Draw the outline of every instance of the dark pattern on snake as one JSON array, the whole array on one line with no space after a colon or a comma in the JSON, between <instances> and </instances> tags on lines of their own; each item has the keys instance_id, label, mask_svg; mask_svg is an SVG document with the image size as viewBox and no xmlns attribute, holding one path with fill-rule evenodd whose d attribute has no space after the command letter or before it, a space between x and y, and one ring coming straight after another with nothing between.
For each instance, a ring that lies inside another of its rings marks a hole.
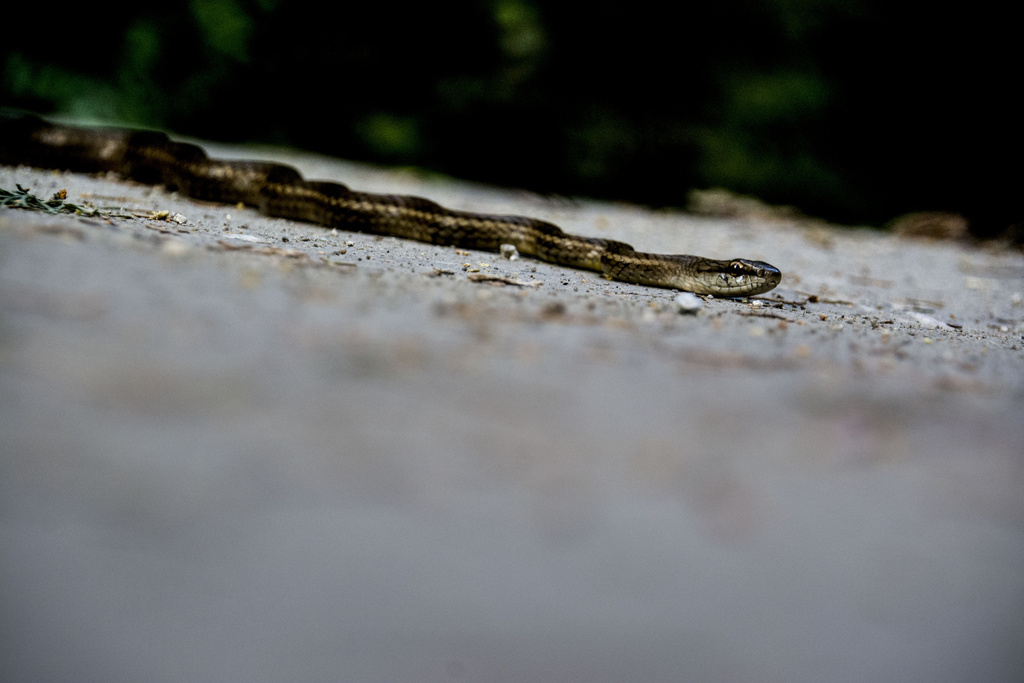
<instances>
[{"instance_id":1,"label":"dark pattern on snake","mask_svg":"<svg viewBox=\"0 0 1024 683\"><path fill-rule=\"evenodd\" d=\"M483 214L451 210L421 197L374 194L354 191L339 183L304 180L297 170L277 163L212 159L198 146L172 141L164 133L108 128L84 128L54 124L30 115L0 117L0 162L83 172L115 172L126 178L148 184L161 184L196 199L256 206L265 215L312 222L324 226L389 235L435 244L498 252L502 244L514 245L519 253L560 265L596 271L610 279L728 297L762 294L780 284L781 272L767 263L743 259L717 260L688 255L664 255L636 252L631 245L616 241L571 235L550 223L527 217Z\"/></svg>"}]
</instances>

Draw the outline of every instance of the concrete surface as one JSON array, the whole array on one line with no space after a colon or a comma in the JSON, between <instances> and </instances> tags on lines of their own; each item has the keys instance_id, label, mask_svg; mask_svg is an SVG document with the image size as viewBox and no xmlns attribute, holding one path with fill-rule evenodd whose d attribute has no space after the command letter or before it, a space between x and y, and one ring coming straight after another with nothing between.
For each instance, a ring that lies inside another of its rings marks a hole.
<instances>
[{"instance_id":1,"label":"concrete surface","mask_svg":"<svg viewBox=\"0 0 1024 683\"><path fill-rule=\"evenodd\" d=\"M205 204L114 179L0 167L0 187L26 186L42 196L66 187L71 200L182 214L183 223L144 217L87 219L0 209L0 679L7 681L1020 681L1024 676L1024 258L1018 253L766 219L710 219L621 205L556 200L283 152L206 146L215 155L272 157L361 189L420 194L456 208L537 215L573 232L622 239L642 250L765 259L785 272L781 288L754 302L711 300L696 316L678 313L673 292L607 282L592 273L265 218L251 210ZM487 274L527 284L496 287Z\"/></svg>"}]
</instances>

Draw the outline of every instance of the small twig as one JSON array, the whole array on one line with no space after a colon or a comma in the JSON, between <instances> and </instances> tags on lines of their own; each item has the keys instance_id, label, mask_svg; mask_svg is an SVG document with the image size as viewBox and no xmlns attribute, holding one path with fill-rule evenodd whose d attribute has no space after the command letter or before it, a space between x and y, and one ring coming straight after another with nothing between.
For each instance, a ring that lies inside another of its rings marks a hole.
<instances>
[{"instance_id":1,"label":"small twig","mask_svg":"<svg viewBox=\"0 0 1024 683\"><path fill-rule=\"evenodd\" d=\"M752 317L769 318L781 320L788 322L795 322L795 321L784 316L769 312L739 311L735 314L746 317Z\"/></svg>"},{"instance_id":2,"label":"small twig","mask_svg":"<svg viewBox=\"0 0 1024 683\"><path fill-rule=\"evenodd\" d=\"M538 287L542 286L542 282L538 281L525 281L517 280L512 278L482 273L472 273L467 275L467 279L472 282L484 283L499 286L510 285L524 287Z\"/></svg>"}]
</instances>

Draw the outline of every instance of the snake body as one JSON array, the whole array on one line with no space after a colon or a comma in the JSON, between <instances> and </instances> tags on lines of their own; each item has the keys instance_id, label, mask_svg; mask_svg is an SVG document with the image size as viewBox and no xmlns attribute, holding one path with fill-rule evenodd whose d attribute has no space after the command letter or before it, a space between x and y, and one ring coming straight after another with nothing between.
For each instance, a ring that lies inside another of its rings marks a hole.
<instances>
[{"instance_id":1,"label":"snake body","mask_svg":"<svg viewBox=\"0 0 1024 683\"><path fill-rule=\"evenodd\" d=\"M485 214L451 210L422 197L357 192L337 182L305 180L295 168L277 163L212 159L197 145L173 141L165 133L111 128L85 128L51 123L30 114L0 119L0 162L83 172L112 172L144 184L163 185L196 199L254 206L266 215L316 223L323 226L395 236L440 245L494 251L510 243L522 254L559 265L596 271L613 280L728 297L755 295L771 290L781 282L781 272L767 263L744 259L718 260L689 255L663 255L637 252L625 242L572 235L550 223L529 217Z\"/></svg>"}]
</instances>

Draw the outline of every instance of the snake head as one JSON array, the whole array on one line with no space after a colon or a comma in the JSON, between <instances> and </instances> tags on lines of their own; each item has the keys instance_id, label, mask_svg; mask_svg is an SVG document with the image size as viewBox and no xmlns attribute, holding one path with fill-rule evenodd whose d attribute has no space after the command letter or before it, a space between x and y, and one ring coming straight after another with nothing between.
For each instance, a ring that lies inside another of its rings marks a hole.
<instances>
[{"instance_id":1,"label":"snake head","mask_svg":"<svg viewBox=\"0 0 1024 683\"><path fill-rule=\"evenodd\" d=\"M782 275L778 268L764 262L738 258L723 262L717 272L713 289L716 296L733 297L751 296L764 293L774 288L781 282Z\"/></svg>"}]
</instances>

